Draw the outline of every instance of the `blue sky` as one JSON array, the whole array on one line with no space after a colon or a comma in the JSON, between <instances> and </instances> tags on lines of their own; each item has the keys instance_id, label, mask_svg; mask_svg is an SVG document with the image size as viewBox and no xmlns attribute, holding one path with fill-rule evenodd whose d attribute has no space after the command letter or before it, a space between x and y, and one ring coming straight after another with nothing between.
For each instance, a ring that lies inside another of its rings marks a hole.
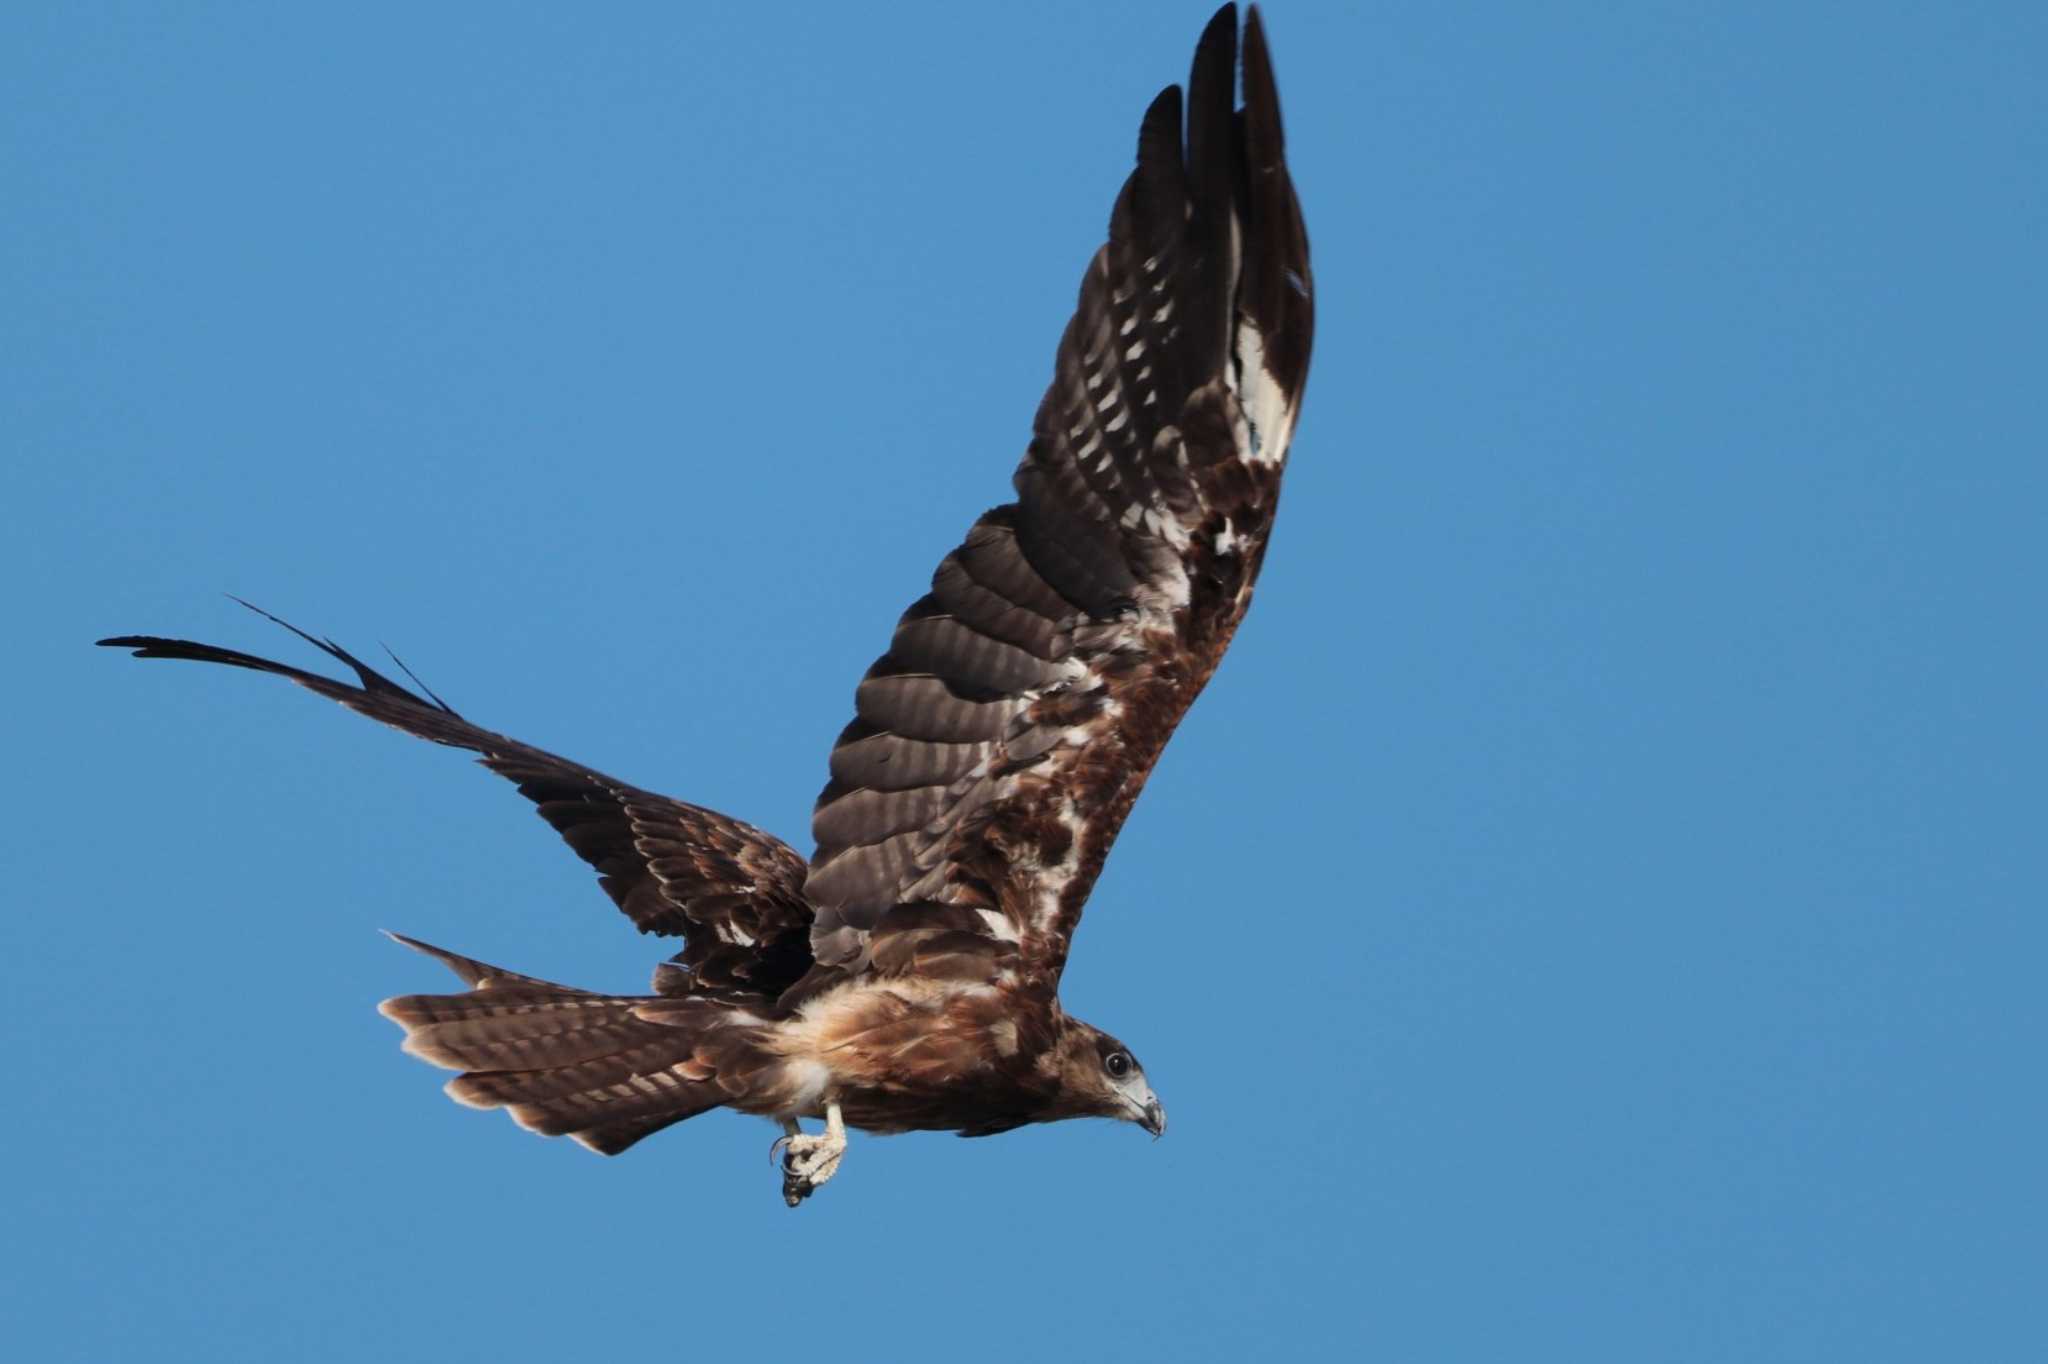
<instances>
[{"instance_id":1,"label":"blue sky","mask_svg":"<svg viewBox=\"0 0 2048 1364\"><path fill-rule=\"evenodd\" d=\"M857 1138L841 1178L797 1214L780 1206L764 1122L715 1114L609 1162L449 1104L371 1005L443 978L372 931L386 926L572 984L633 990L657 959L513 791L460 760L267 680L92 651L108 632L176 633L306 659L224 591L368 650L385 640L472 719L799 839L856 679L972 516L1001 499L1149 95L1185 72L1202 5L8 6L0 17L0 398L12 663L0 1003L13 1059L0 1294L12 1345L34 1359L719 1357L1227 1359L1345 1349L1398 1360L2009 1360L2043 1349L2042 812L2048 312L2048 21L2038 5L1273 5L1268 16L1320 289L1316 363L1259 605L1138 806L1084 922L1064 993L1070 1008L1132 1041L1174 1115L1169 1137L1074 1123L983 1141Z\"/></svg>"}]
</instances>

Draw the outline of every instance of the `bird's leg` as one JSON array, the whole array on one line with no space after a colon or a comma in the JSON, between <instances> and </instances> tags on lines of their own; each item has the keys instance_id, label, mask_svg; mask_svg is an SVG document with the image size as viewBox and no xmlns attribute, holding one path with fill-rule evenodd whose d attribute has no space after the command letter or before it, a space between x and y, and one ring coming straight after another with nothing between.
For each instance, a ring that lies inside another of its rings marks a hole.
<instances>
[{"instance_id":1,"label":"bird's leg","mask_svg":"<svg viewBox=\"0 0 2048 1364\"><path fill-rule=\"evenodd\" d=\"M840 1108L837 1103L827 1103L825 1132L814 1136L802 1134L793 1121L785 1121L786 1136L777 1143L783 1148L783 1191L786 1203L793 1208L835 1175L847 1147L847 1137Z\"/></svg>"}]
</instances>

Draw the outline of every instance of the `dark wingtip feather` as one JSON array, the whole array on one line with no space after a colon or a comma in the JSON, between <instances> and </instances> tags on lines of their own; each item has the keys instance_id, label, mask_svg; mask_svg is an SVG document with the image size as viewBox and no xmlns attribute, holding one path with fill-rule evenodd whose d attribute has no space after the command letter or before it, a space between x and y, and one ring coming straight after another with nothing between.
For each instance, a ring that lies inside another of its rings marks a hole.
<instances>
[{"instance_id":1,"label":"dark wingtip feather","mask_svg":"<svg viewBox=\"0 0 2048 1364\"><path fill-rule=\"evenodd\" d=\"M1206 43L1219 34L1226 32L1233 41L1238 30L1237 5L1234 0L1227 0L1212 15L1205 25L1201 42Z\"/></svg>"},{"instance_id":2,"label":"dark wingtip feather","mask_svg":"<svg viewBox=\"0 0 2048 1364\"><path fill-rule=\"evenodd\" d=\"M1243 35L1242 76L1245 115L1247 126L1247 150L1252 156L1254 170L1267 170L1284 162L1284 134L1275 82L1261 14L1258 5L1250 7Z\"/></svg>"},{"instance_id":3,"label":"dark wingtip feather","mask_svg":"<svg viewBox=\"0 0 2048 1364\"><path fill-rule=\"evenodd\" d=\"M1141 121L1136 160L1140 166L1169 163L1176 167L1180 166L1182 147L1182 91L1179 85L1168 85L1159 92L1147 109Z\"/></svg>"},{"instance_id":4,"label":"dark wingtip feather","mask_svg":"<svg viewBox=\"0 0 2048 1364\"><path fill-rule=\"evenodd\" d=\"M228 599L298 636L317 647L321 647L321 642L306 632L268 611L232 593L223 593Z\"/></svg>"},{"instance_id":5,"label":"dark wingtip feather","mask_svg":"<svg viewBox=\"0 0 2048 1364\"><path fill-rule=\"evenodd\" d=\"M335 700L354 705L353 697L389 698L460 720L460 715L417 677L394 653L394 662L426 695L418 695L374 669L330 639L321 639L233 594L225 594L231 600L283 628L350 668L358 676L359 688L353 688L299 668L235 650L191 641L153 636L116 636L95 641L100 646L131 648L134 657L208 662L245 668L289 678ZM388 722L418 733L418 729L380 714Z\"/></svg>"},{"instance_id":6,"label":"dark wingtip feather","mask_svg":"<svg viewBox=\"0 0 2048 1364\"><path fill-rule=\"evenodd\" d=\"M232 594L225 594L233 601L292 633L347 666L357 674L361 687L368 692L390 694L441 710L452 716L456 713L430 691L431 701L416 695L368 665L331 639L316 637L270 612ZM399 666L411 676L410 670L400 661Z\"/></svg>"},{"instance_id":7,"label":"dark wingtip feather","mask_svg":"<svg viewBox=\"0 0 2048 1364\"><path fill-rule=\"evenodd\" d=\"M1193 271L1186 287L1187 311L1181 320L1187 353L1206 357L1223 353L1230 330L1230 313L1234 283L1230 233L1238 190L1240 155L1235 102L1238 29L1234 3L1219 8L1203 31L1193 55L1185 98L1185 155L1188 219L1184 237Z\"/></svg>"},{"instance_id":8,"label":"dark wingtip feather","mask_svg":"<svg viewBox=\"0 0 2048 1364\"><path fill-rule=\"evenodd\" d=\"M1313 334L1314 304L1308 240L1287 165L1279 98L1262 17L1253 6L1244 31L1242 76L1244 101L1238 122L1241 145L1238 194L1245 232L1240 306L1253 318L1263 336L1266 366L1296 405L1305 385Z\"/></svg>"},{"instance_id":9,"label":"dark wingtip feather","mask_svg":"<svg viewBox=\"0 0 2048 1364\"><path fill-rule=\"evenodd\" d=\"M1191 171L1198 179L1211 168L1226 168L1232 163L1238 29L1234 2L1219 9L1204 28L1193 57L1188 85L1188 159Z\"/></svg>"},{"instance_id":10,"label":"dark wingtip feather","mask_svg":"<svg viewBox=\"0 0 2048 1364\"><path fill-rule=\"evenodd\" d=\"M133 657L148 659L168 659L208 662L275 674L302 681L313 677L299 669L238 651L181 639L141 635L107 637L94 642L99 646L131 649Z\"/></svg>"},{"instance_id":11,"label":"dark wingtip feather","mask_svg":"<svg viewBox=\"0 0 2048 1364\"><path fill-rule=\"evenodd\" d=\"M382 644L383 648L392 661L424 695L432 701L438 708L451 715L457 714L453 708L418 676L387 644Z\"/></svg>"},{"instance_id":12,"label":"dark wingtip feather","mask_svg":"<svg viewBox=\"0 0 2048 1364\"><path fill-rule=\"evenodd\" d=\"M355 670L359 675L365 690L376 690L375 682L390 687L396 686L367 668L330 639L317 638L280 617L229 592L227 598L288 631Z\"/></svg>"}]
</instances>

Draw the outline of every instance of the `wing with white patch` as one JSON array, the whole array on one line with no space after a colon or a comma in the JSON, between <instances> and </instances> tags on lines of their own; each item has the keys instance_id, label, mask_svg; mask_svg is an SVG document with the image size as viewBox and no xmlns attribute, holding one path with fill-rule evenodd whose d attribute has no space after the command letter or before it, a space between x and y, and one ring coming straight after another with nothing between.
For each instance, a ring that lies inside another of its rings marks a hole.
<instances>
[{"instance_id":1,"label":"wing with white patch","mask_svg":"<svg viewBox=\"0 0 2048 1364\"><path fill-rule=\"evenodd\" d=\"M1305 233L1286 168L1277 100L1257 10L1245 27L1244 106L1235 106L1236 12L1227 5L1207 27L1193 61L1184 129L1180 88L1165 89L1143 118L1136 168L1117 197L1107 242L1091 261L1015 484L1018 500L984 515L945 561L856 691L856 717L839 738L813 820L817 849L804 892L818 912L811 943L822 972L879 969L1056 985L1073 927L1113 838L1175 725L1210 676L1247 607L1265 548L1308 363L1313 292Z\"/></svg>"}]
</instances>

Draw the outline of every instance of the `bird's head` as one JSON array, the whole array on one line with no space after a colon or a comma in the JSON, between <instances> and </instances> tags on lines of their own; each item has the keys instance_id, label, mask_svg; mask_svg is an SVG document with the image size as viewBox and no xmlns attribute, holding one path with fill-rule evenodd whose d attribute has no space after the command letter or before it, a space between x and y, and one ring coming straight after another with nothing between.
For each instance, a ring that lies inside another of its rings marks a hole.
<instances>
[{"instance_id":1,"label":"bird's head","mask_svg":"<svg viewBox=\"0 0 2048 1364\"><path fill-rule=\"evenodd\" d=\"M1090 1116L1114 1118L1135 1123L1157 1137L1164 1133L1166 1114L1135 1057L1117 1038L1070 1017L1055 1053L1059 1069L1061 1116Z\"/></svg>"}]
</instances>

